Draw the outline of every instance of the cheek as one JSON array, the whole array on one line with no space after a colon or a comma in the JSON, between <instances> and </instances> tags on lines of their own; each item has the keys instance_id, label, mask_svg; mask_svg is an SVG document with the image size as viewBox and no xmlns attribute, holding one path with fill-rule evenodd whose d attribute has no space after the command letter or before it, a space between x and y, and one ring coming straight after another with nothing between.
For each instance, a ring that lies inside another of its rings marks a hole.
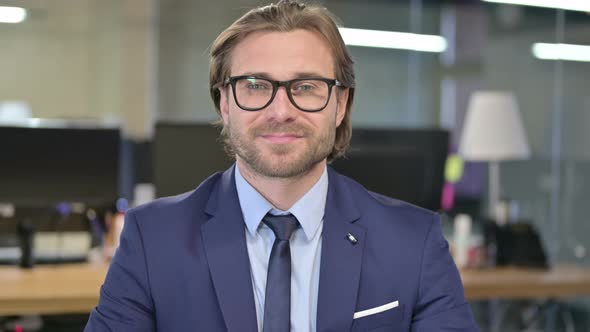
<instances>
[{"instance_id":1,"label":"cheek","mask_svg":"<svg viewBox=\"0 0 590 332\"><path fill-rule=\"evenodd\" d=\"M257 120L260 116L254 112L248 112L240 109L234 105L230 105L229 109L228 120L232 127L239 128L243 130L248 130L253 127L257 125Z\"/></svg>"},{"instance_id":2,"label":"cheek","mask_svg":"<svg viewBox=\"0 0 590 332\"><path fill-rule=\"evenodd\" d=\"M322 135L327 131L329 127L333 126L336 120L335 113L332 109L329 113L322 114L318 113L314 114L312 113L305 117L304 125L312 130L313 135ZM328 110L326 108L323 112Z\"/></svg>"}]
</instances>

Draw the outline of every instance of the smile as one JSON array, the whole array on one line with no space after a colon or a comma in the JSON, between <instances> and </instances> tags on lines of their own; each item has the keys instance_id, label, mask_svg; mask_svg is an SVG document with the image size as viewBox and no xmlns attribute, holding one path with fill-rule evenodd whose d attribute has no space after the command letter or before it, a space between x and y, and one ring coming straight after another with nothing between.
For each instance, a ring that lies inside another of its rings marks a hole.
<instances>
[{"instance_id":1,"label":"smile","mask_svg":"<svg viewBox=\"0 0 590 332\"><path fill-rule=\"evenodd\" d=\"M285 144L290 143L302 138L303 136L298 135L294 134L282 133L275 133L271 134L267 134L261 135L262 138L274 144Z\"/></svg>"}]
</instances>

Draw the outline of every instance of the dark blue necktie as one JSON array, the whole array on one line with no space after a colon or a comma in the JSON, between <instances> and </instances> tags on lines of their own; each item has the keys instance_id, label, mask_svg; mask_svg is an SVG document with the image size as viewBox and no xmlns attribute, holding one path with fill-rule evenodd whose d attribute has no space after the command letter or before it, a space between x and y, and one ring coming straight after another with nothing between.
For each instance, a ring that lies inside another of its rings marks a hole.
<instances>
[{"instance_id":1,"label":"dark blue necktie","mask_svg":"<svg viewBox=\"0 0 590 332\"><path fill-rule=\"evenodd\" d=\"M263 332L289 332L290 328L290 301L291 279L291 258L289 240L293 232L299 225L298 221L292 214L277 216L268 214L263 218L263 222L275 233L275 240L272 249L269 261L266 288L263 327Z\"/></svg>"}]
</instances>

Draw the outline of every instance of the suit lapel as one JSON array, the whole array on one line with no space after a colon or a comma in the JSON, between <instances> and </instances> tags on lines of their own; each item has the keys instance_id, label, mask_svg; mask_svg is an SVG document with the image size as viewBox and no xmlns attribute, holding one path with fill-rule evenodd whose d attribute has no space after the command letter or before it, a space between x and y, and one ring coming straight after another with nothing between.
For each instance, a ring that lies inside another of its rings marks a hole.
<instances>
[{"instance_id":1,"label":"suit lapel","mask_svg":"<svg viewBox=\"0 0 590 332\"><path fill-rule=\"evenodd\" d=\"M212 217L201 228L207 258L214 287L225 322L228 331L257 331L257 322L250 270L250 266L245 237L245 227L235 185L234 172L235 166L223 173L220 181L212 192L205 211Z\"/></svg>"},{"instance_id":2,"label":"suit lapel","mask_svg":"<svg viewBox=\"0 0 590 332\"><path fill-rule=\"evenodd\" d=\"M351 327L356 304L357 295L360 279L361 266L366 228L353 223L361 216L348 189L336 173L329 168L329 186L323 227L321 260L317 315L317 332L338 331L349 331ZM349 233L358 241L355 245L347 237Z\"/></svg>"}]
</instances>

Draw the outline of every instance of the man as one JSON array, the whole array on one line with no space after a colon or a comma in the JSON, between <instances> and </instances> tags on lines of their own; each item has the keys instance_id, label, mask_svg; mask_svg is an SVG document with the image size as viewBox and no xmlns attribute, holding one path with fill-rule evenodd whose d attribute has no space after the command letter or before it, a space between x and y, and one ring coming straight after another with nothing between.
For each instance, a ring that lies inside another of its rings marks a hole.
<instances>
[{"instance_id":1,"label":"man","mask_svg":"<svg viewBox=\"0 0 590 332\"><path fill-rule=\"evenodd\" d=\"M348 145L351 133L350 114L354 90L354 75L352 61L329 12L321 7L283 1L277 4L251 10L220 34L212 46L210 76L211 93L223 126L223 135L228 149L235 156L236 164L224 173L214 174L193 191L179 196L159 200L128 212L120 244L101 291L100 302L91 315L86 331L346 331L478 331L464 297L460 278L441 233L439 217L433 213L367 191L362 186L327 167L327 162L342 155Z\"/></svg>"}]
</instances>

